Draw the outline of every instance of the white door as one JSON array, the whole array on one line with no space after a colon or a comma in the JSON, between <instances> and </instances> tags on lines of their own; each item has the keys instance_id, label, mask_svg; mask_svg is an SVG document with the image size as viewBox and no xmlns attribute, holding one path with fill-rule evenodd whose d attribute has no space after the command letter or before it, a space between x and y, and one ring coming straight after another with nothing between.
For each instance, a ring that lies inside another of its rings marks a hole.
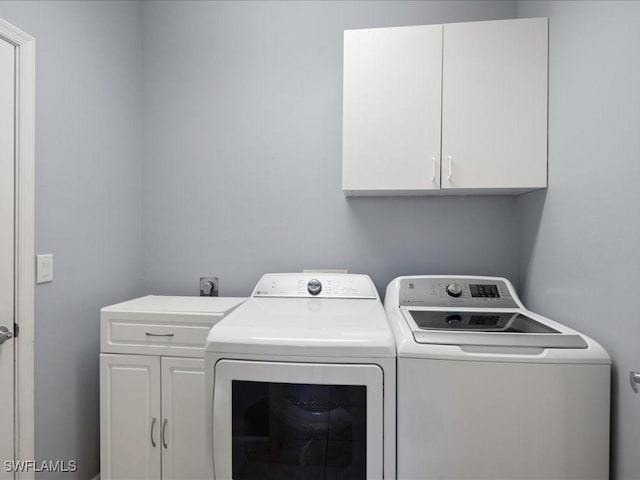
<instances>
[{"instance_id":1,"label":"white door","mask_svg":"<svg viewBox=\"0 0 640 480\"><path fill-rule=\"evenodd\" d=\"M538 188L546 186L547 130L547 18L542 18L463 23L444 25L443 42L442 137L442 188Z\"/></svg>"},{"instance_id":2,"label":"white door","mask_svg":"<svg viewBox=\"0 0 640 480\"><path fill-rule=\"evenodd\" d=\"M433 25L344 31L343 138L343 190L352 193L408 193L439 188L440 178L442 25Z\"/></svg>"},{"instance_id":3,"label":"white door","mask_svg":"<svg viewBox=\"0 0 640 480\"><path fill-rule=\"evenodd\" d=\"M383 371L377 365L289 363L227 360L220 360L215 367L213 414L213 440L214 476L215 480L280 478L290 480L307 480L317 478L346 478L353 480L383 479Z\"/></svg>"},{"instance_id":4,"label":"white door","mask_svg":"<svg viewBox=\"0 0 640 480\"><path fill-rule=\"evenodd\" d=\"M101 446L101 480L159 480L161 472L161 432L160 397L160 357L136 355L100 354Z\"/></svg>"},{"instance_id":5,"label":"white door","mask_svg":"<svg viewBox=\"0 0 640 480\"><path fill-rule=\"evenodd\" d=\"M162 375L162 431L161 435L162 449L162 480L210 480L213 476L211 467L212 463L210 453L207 448L207 440L206 409L204 360L197 358L183 358L161 357Z\"/></svg>"},{"instance_id":6,"label":"white door","mask_svg":"<svg viewBox=\"0 0 640 480\"><path fill-rule=\"evenodd\" d=\"M0 459L3 463L0 467L0 479L4 480L14 477L4 467L4 461L14 459L14 340L8 337L13 333L14 304L14 163L15 79L15 47L0 38L0 343L0 377Z\"/></svg>"}]
</instances>

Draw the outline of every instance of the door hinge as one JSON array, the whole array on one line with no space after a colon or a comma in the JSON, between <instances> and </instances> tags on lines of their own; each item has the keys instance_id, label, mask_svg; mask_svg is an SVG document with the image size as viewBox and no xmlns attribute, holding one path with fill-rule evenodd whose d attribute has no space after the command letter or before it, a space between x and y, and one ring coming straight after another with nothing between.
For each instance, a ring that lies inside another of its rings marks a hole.
<instances>
[{"instance_id":1,"label":"door hinge","mask_svg":"<svg viewBox=\"0 0 640 480\"><path fill-rule=\"evenodd\" d=\"M18 324L14 322L14 335L13 333L14 338L19 336L19 326Z\"/></svg>"}]
</instances>

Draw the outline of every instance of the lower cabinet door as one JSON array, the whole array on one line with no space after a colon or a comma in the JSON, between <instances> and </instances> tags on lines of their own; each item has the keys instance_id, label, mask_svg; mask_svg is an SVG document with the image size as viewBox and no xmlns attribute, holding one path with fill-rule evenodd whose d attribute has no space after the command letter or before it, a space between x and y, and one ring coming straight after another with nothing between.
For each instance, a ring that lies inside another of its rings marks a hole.
<instances>
[{"instance_id":1,"label":"lower cabinet door","mask_svg":"<svg viewBox=\"0 0 640 480\"><path fill-rule=\"evenodd\" d=\"M130 480L147 479L158 480L161 476L161 435L160 380L160 357L154 356L100 354L101 479L105 480Z\"/></svg>"},{"instance_id":2,"label":"lower cabinet door","mask_svg":"<svg viewBox=\"0 0 640 480\"><path fill-rule=\"evenodd\" d=\"M162 416L161 429L162 459L162 480L207 480L213 478L212 463L212 453L207 451L206 443L205 378L204 359L162 357Z\"/></svg>"}]
</instances>

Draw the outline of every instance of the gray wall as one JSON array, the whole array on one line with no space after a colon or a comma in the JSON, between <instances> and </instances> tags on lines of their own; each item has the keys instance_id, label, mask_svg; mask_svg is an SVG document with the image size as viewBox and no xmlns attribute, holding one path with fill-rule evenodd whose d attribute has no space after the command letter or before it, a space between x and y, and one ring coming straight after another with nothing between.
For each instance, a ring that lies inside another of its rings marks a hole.
<instances>
[{"instance_id":1,"label":"gray wall","mask_svg":"<svg viewBox=\"0 0 640 480\"><path fill-rule=\"evenodd\" d=\"M304 268L342 268L370 274L382 292L388 281L402 273L471 273L516 276L515 199L507 197L424 198L345 198L341 190L342 42L343 29L508 18L516 16L516 2L179 2L143 2L143 291L147 293L196 294L200 275L215 274L221 277L221 295L247 295L261 274L271 271L299 271Z\"/></svg>"},{"instance_id":2,"label":"gray wall","mask_svg":"<svg viewBox=\"0 0 640 480\"><path fill-rule=\"evenodd\" d=\"M519 272L521 288L529 307L587 333L603 344L614 360L613 395L613 479L640 479L640 395L632 392L628 380L629 370L640 370L640 319L637 306L640 263L640 107L640 2L518 2L518 14L523 17L548 15L550 24L549 191L522 196L518 202Z\"/></svg>"},{"instance_id":3,"label":"gray wall","mask_svg":"<svg viewBox=\"0 0 640 480\"><path fill-rule=\"evenodd\" d=\"M99 307L138 295L140 288L140 168L141 72L139 27L141 10L139 2L4 2L0 3L0 16L35 37L37 46L36 117L36 252L55 254L54 283L37 286L35 312L35 386L36 460L78 460L79 471L75 474L40 475L41 478L89 479L98 472L98 410Z\"/></svg>"}]
</instances>

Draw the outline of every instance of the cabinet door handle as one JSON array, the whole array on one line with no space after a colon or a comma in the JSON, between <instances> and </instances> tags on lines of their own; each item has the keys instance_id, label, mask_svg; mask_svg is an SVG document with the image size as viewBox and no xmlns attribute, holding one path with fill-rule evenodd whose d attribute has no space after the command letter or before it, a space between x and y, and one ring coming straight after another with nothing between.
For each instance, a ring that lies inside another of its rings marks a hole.
<instances>
[{"instance_id":1,"label":"cabinet door handle","mask_svg":"<svg viewBox=\"0 0 640 480\"><path fill-rule=\"evenodd\" d=\"M630 372L630 380L631 386L634 392L638 394L638 386L636 385L640 384L640 373L631 371L633 372Z\"/></svg>"},{"instance_id":2,"label":"cabinet door handle","mask_svg":"<svg viewBox=\"0 0 640 480\"><path fill-rule=\"evenodd\" d=\"M154 448L156 447L156 443L154 439L154 431L155 425L157 421L156 417L153 417L151 424L150 433L150 435L151 443Z\"/></svg>"},{"instance_id":3,"label":"cabinet door handle","mask_svg":"<svg viewBox=\"0 0 640 480\"><path fill-rule=\"evenodd\" d=\"M163 446L165 449L169 447L168 446L166 440L166 429L168 421L168 420L166 417L163 421L162 432L162 440Z\"/></svg>"},{"instance_id":4,"label":"cabinet door handle","mask_svg":"<svg viewBox=\"0 0 640 480\"><path fill-rule=\"evenodd\" d=\"M432 157L432 182L435 182L436 178L436 157Z\"/></svg>"},{"instance_id":5,"label":"cabinet door handle","mask_svg":"<svg viewBox=\"0 0 640 480\"><path fill-rule=\"evenodd\" d=\"M448 178L447 176L448 181L451 181L452 177L452 157L450 154L448 157Z\"/></svg>"},{"instance_id":6,"label":"cabinet door handle","mask_svg":"<svg viewBox=\"0 0 640 480\"><path fill-rule=\"evenodd\" d=\"M147 336L166 337L173 337L174 335L174 333L164 333L162 334L149 332L145 332L146 337Z\"/></svg>"}]
</instances>

